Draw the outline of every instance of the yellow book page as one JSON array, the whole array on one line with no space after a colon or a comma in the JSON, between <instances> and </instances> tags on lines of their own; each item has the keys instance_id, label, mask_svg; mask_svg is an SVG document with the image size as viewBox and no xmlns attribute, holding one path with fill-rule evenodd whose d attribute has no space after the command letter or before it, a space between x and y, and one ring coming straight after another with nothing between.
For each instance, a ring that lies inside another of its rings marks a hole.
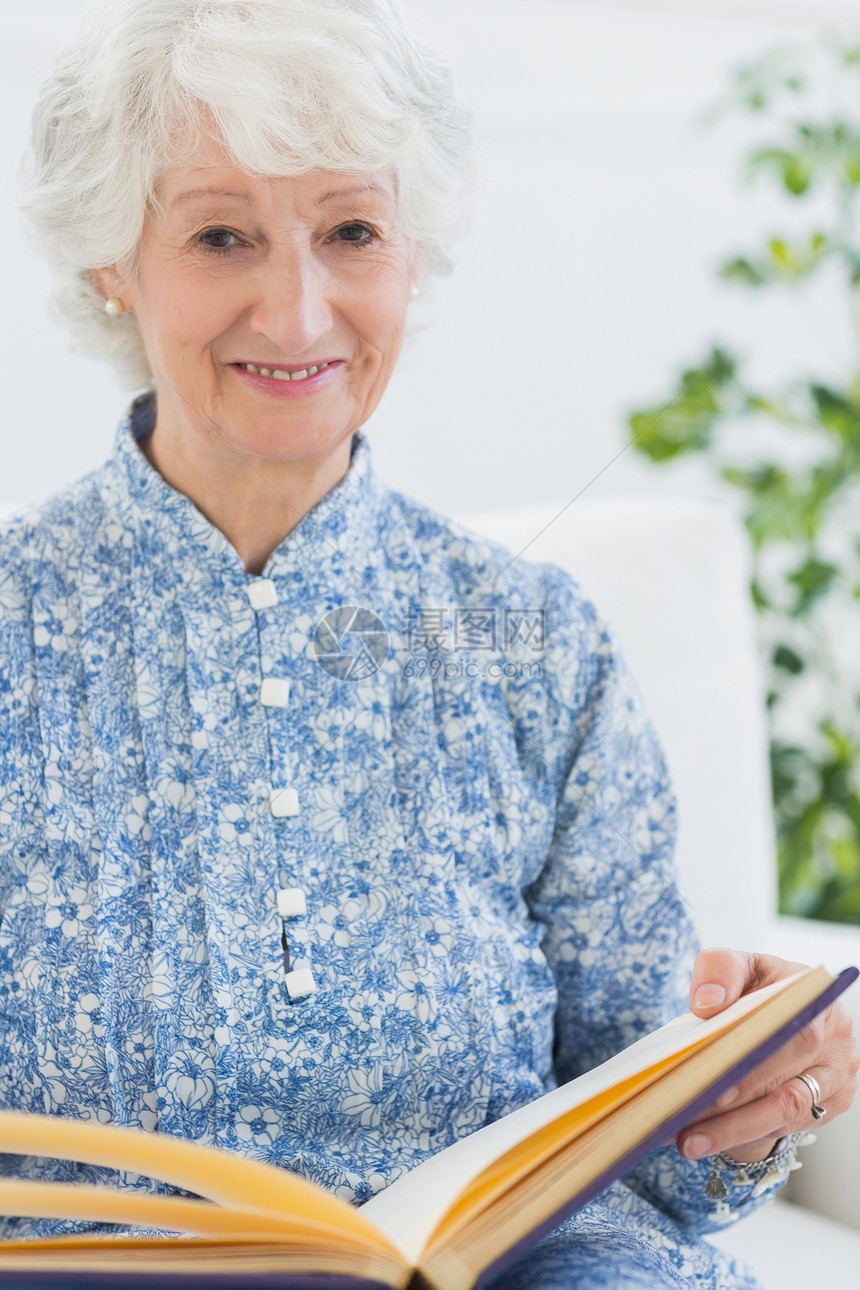
<instances>
[{"instance_id":1,"label":"yellow book page","mask_svg":"<svg viewBox=\"0 0 860 1290\"><path fill-rule=\"evenodd\" d=\"M514 1147L473 1181L462 1193L431 1236L427 1246L435 1245L463 1224L470 1222L484 1209L485 1205L530 1173L547 1158L556 1153L560 1147L569 1143L682 1061L691 1053L709 1041L703 1040L674 1056L654 1065L640 1075L633 1076L591 1099Z\"/></svg>"},{"instance_id":2,"label":"yellow book page","mask_svg":"<svg viewBox=\"0 0 860 1290\"><path fill-rule=\"evenodd\" d=\"M733 1021L719 1030L709 1030L691 1043L592 1097L520 1141L490 1164L465 1187L427 1242L427 1248L437 1245L453 1232L471 1221L499 1196L535 1171L540 1165L601 1121L621 1108L635 1096L660 1080L664 1075L687 1062L689 1058L744 1022L746 1018L760 1010L762 1006L790 993L788 987L813 978L817 974L811 973L793 975L781 990L767 994L760 992L752 1007L736 1012Z\"/></svg>"},{"instance_id":3,"label":"yellow book page","mask_svg":"<svg viewBox=\"0 0 860 1290\"><path fill-rule=\"evenodd\" d=\"M63 1217L71 1220L140 1225L204 1236L215 1236L223 1242L307 1240L309 1236L362 1248L378 1249L379 1241L369 1242L352 1234L306 1217L294 1218L257 1210L223 1207L208 1202L176 1197L153 1195L107 1187L58 1183L43 1183L26 1180L0 1180L0 1210L3 1214L28 1217ZM2 1249L18 1242L0 1243Z\"/></svg>"},{"instance_id":4,"label":"yellow book page","mask_svg":"<svg viewBox=\"0 0 860 1290\"><path fill-rule=\"evenodd\" d=\"M791 987L795 977L764 988L740 1000L707 1022L687 1014L646 1036L609 1061L460 1140L409 1172L362 1206L362 1212L403 1251L405 1257L418 1266L432 1236L444 1222L449 1211L458 1204L465 1190L517 1147L607 1091L622 1086L628 1079L642 1079L642 1072L698 1047L703 1041L734 1026L745 1015L760 1008L768 999Z\"/></svg>"},{"instance_id":5,"label":"yellow book page","mask_svg":"<svg viewBox=\"0 0 860 1290\"><path fill-rule=\"evenodd\" d=\"M290 1172L225 1151L176 1138L122 1127L0 1110L0 1152L78 1161L151 1177L192 1192L228 1209L260 1211L256 1229L260 1232L262 1217L273 1215L350 1234L401 1258L398 1250L354 1207ZM144 1214L143 1201L158 1199L131 1192L115 1194L126 1197L137 1213ZM51 1210L52 1216L69 1217L65 1201ZM146 1216L118 1220L153 1225ZM64 1197L78 1189L58 1185ZM172 1198L175 1205L191 1203L180 1198ZM171 1221L170 1228L184 1225Z\"/></svg>"}]
</instances>

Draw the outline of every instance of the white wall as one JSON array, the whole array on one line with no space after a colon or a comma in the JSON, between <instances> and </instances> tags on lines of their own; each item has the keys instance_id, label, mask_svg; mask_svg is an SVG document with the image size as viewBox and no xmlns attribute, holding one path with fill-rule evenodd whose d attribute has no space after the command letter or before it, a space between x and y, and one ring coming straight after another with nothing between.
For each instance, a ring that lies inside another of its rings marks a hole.
<instances>
[{"instance_id":1,"label":"white wall","mask_svg":"<svg viewBox=\"0 0 860 1290\"><path fill-rule=\"evenodd\" d=\"M712 282L709 266L724 251L750 243L780 209L765 193L739 194L733 174L743 131L733 126L703 135L691 122L723 88L729 68L780 41L808 38L821 21L850 14L854 0L667 0L579 3L574 0L406 0L417 29L450 56L463 94L475 107L482 134L483 166L473 230L456 277L441 286L433 327L414 341L371 428L379 468L389 482L444 510L473 509L515 501L570 500L624 448L623 411L664 393L680 359L697 357L706 341L720 336L755 343L762 371L840 366L851 351L841 302L822 293L802 308L774 299L758 301ZM5 253L2 365L4 389L0 507L41 497L103 460L126 398L99 364L71 356L43 309L48 277L21 240L14 207L13 177L36 87L82 11L79 0L40 0L38 7L5 6L0 19L0 234ZM708 488L692 465L676 476L651 471L628 451L602 474L591 494Z\"/></svg>"}]
</instances>

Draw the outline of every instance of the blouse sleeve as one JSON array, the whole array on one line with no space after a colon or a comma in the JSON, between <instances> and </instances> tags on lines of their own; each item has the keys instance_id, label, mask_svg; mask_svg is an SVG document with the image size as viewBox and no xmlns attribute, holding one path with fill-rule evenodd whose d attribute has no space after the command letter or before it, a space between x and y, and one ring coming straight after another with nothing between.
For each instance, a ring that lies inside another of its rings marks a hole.
<instances>
[{"instance_id":1,"label":"blouse sleeve","mask_svg":"<svg viewBox=\"0 0 860 1290\"><path fill-rule=\"evenodd\" d=\"M559 1082L567 1082L689 1009L689 980L698 946L690 908L675 868L676 805L664 754L612 631L581 599L560 617L577 624L568 637L548 623L547 642L548 680L557 685L548 723L547 750L561 782L553 842L544 868L527 893L532 914L546 926L542 947L558 986L554 1069ZM647 1157L623 1181L683 1225L702 1230L714 1226L708 1219L714 1205L703 1192L711 1161L686 1162L672 1143ZM734 1189L730 1204L752 1211L749 1187ZM562 599L578 593L567 587Z\"/></svg>"},{"instance_id":2,"label":"blouse sleeve","mask_svg":"<svg viewBox=\"0 0 860 1290\"><path fill-rule=\"evenodd\" d=\"M30 858L39 848L43 837L44 821L40 772L40 732L38 716L38 698L34 654L34 630L27 565L18 534L0 531L0 918L17 886L26 885Z\"/></svg>"}]
</instances>

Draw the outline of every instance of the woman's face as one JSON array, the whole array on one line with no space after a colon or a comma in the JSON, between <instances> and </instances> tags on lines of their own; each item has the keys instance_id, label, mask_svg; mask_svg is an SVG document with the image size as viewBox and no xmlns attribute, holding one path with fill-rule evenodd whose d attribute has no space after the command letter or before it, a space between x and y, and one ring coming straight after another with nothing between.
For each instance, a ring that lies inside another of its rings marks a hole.
<instances>
[{"instance_id":1,"label":"woman's face","mask_svg":"<svg viewBox=\"0 0 860 1290\"><path fill-rule=\"evenodd\" d=\"M413 272L413 254L397 223L393 180L386 174L349 175L319 170L298 178L258 179L239 171L215 142L192 163L167 170L157 188L159 207L147 217L135 281L119 293L126 307L134 307L156 384L159 425L183 434L188 428L211 439L211 425L242 452L285 460L327 455L368 419L385 390L400 351Z\"/></svg>"}]
</instances>

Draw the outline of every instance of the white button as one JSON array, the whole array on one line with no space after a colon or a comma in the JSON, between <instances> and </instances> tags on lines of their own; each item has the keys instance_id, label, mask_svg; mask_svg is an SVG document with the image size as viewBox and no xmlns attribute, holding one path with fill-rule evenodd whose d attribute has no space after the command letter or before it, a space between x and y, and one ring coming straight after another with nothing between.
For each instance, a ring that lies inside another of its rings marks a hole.
<instances>
[{"instance_id":1,"label":"white button","mask_svg":"<svg viewBox=\"0 0 860 1290\"><path fill-rule=\"evenodd\" d=\"M305 997L315 992L315 982L311 970L306 968L293 970L285 975L284 979L287 991L291 999L295 999Z\"/></svg>"},{"instance_id":2,"label":"white button","mask_svg":"<svg viewBox=\"0 0 860 1290\"><path fill-rule=\"evenodd\" d=\"M306 895L302 889L293 887L278 890L277 897L278 912L282 918L304 917L307 913Z\"/></svg>"},{"instance_id":3,"label":"white button","mask_svg":"<svg viewBox=\"0 0 860 1290\"><path fill-rule=\"evenodd\" d=\"M278 818L294 816L299 813L298 793L294 788L286 787L277 789L270 789L269 802L272 815Z\"/></svg>"},{"instance_id":4,"label":"white button","mask_svg":"<svg viewBox=\"0 0 860 1290\"><path fill-rule=\"evenodd\" d=\"M278 597L275 585L270 579L259 579L247 585L246 589L251 606L257 611L273 607L278 604Z\"/></svg>"},{"instance_id":5,"label":"white button","mask_svg":"<svg viewBox=\"0 0 860 1290\"><path fill-rule=\"evenodd\" d=\"M260 701L262 705L284 708L288 705L290 690L290 680L268 677L263 680L260 689Z\"/></svg>"}]
</instances>

